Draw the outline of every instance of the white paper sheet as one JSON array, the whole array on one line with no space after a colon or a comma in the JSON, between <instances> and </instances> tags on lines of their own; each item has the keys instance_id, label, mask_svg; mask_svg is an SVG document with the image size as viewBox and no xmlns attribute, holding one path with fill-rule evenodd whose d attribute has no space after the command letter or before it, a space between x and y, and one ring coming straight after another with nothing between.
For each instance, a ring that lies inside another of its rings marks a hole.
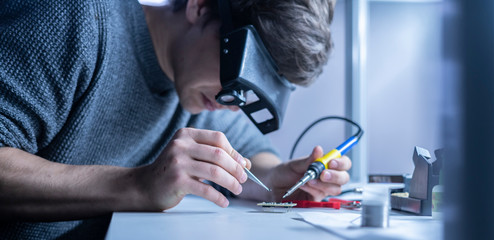
<instances>
[{"instance_id":1,"label":"white paper sheet","mask_svg":"<svg viewBox=\"0 0 494 240\"><path fill-rule=\"evenodd\" d=\"M360 227L360 213L337 213L315 212L300 212L299 214L305 221L328 231L343 238L356 239L434 239L442 239L442 222L439 220L435 220L430 217L424 216L390 216L390 228L364 228Z\"/></svg>"}]
</instances>

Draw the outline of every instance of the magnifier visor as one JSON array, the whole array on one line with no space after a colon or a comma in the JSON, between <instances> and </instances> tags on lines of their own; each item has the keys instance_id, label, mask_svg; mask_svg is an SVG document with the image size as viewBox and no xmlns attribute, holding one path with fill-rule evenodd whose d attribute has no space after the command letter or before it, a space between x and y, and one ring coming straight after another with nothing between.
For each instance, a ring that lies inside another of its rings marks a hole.
<instances>
[{"instance_id":1,"label":"magnifier visor","mask_svg":"<svg viewBox=\"0 0 494 240\"><path fill-rule=\"evenodd\" d=\"M294 87L290 82L277 73L276 65L265 48L253 25L248 25L223 35L220 46L222 50L220 58L220 77L223 90L215 96L217 102L224 105L235 105L239 107L259 129L264 134L277 130L280 127L290 94Z\"/></svg>"},{"instance_id":2,"label":"magnifier visor","mask_svg":"<svg viewBox=\"0 0 494 240\"><path fill-rule=\"evenodd\" d=\"M216 95L216 101L223 105L236 105L243 111L262 133L265 134L277 130L281 125L290 94L295 88L289 81L278 73L278 69L274 61L265 47L254 26L250 25L242 26L234 29L230 9L229 0L219 0L219 10L222 21L220 51L220 78L222 86L222 90Z\"/></svg>"}]
</instances>

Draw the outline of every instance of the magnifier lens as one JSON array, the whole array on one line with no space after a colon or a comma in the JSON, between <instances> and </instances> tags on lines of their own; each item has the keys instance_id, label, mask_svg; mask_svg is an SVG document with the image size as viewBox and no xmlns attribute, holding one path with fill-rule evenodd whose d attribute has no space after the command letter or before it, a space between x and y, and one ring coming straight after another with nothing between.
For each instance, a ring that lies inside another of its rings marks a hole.
<instances>
[{"instance_id":1,"label":"magnifier lens","mask_svg":"<svg viewBox=\"0 0 494 240\"><path fill-rule=\"evenodd\" d=\"M231 95L223 95L220 97L221 101L222 101L226 103L229 103L234 101L235 99L235 97Z\"/></svg>"},{"instance_id":2,"label":"magnifier lens","mask_svg":"<svg viewBox=\"0 0 494 240\"><path fill-rule=\"evenodd\" d=\"M225 105L232 105L241 106L245 105L245 101L244 91L242 90L238 90L232 89L234 90L223 90L218 94L216 98L219 103Z\"/></svg>"}]
</instances>

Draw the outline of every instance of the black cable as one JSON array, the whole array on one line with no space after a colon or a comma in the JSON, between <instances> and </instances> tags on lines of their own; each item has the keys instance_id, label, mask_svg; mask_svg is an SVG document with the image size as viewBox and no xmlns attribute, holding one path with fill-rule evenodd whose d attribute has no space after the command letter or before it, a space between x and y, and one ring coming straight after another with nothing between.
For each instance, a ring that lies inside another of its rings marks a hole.
<instances>
[{"instance_id":1,"label":"black cable","mask_svg":"<svg viewBox=\"0 0 494 240\"><path fill-rule=\"evenodd\" d=\"M350 123L358 128L358 131L352 136L356 136L359 140L362 135L363 135L363 131L360 126L360 125L351 120L347 118L336 116L328 116L320 118L308 126L301 134L297 139L292 148L289 159L292 159L294 152L297 146L301 139L306 133L309 130L315 125L318 124L318 123L326 120L335 119L343 120L349 123Z\"/></svg>"}]
</instances>

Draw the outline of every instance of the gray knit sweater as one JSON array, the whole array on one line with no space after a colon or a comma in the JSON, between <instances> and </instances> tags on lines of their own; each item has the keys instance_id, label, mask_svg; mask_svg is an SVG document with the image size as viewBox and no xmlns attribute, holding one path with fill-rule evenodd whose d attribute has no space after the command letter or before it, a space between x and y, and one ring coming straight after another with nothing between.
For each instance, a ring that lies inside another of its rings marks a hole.
<instances>
[{"instance_id":1,"label":"gray knit sweater","mask_svg":"<svg viewBox=\"0 0 494 240\"><path fill-rule=\"evenodd\" d=\"M69 164L99 164L131 167L151 163L177 130L189 126L223 131L236 149L247 157L264 151L274 152L270 142L242 114L225 111L207 112L192 116L181 108L173 85L159 68L141 8L136 0L66 0L2 0L0 4L0 146L15 147L40 156L51 161ZM64 222L0 222L0 239L51 239L56 238L79 239L104 238L111 214L97 218Z\"/></svg>"}]
</instances>

